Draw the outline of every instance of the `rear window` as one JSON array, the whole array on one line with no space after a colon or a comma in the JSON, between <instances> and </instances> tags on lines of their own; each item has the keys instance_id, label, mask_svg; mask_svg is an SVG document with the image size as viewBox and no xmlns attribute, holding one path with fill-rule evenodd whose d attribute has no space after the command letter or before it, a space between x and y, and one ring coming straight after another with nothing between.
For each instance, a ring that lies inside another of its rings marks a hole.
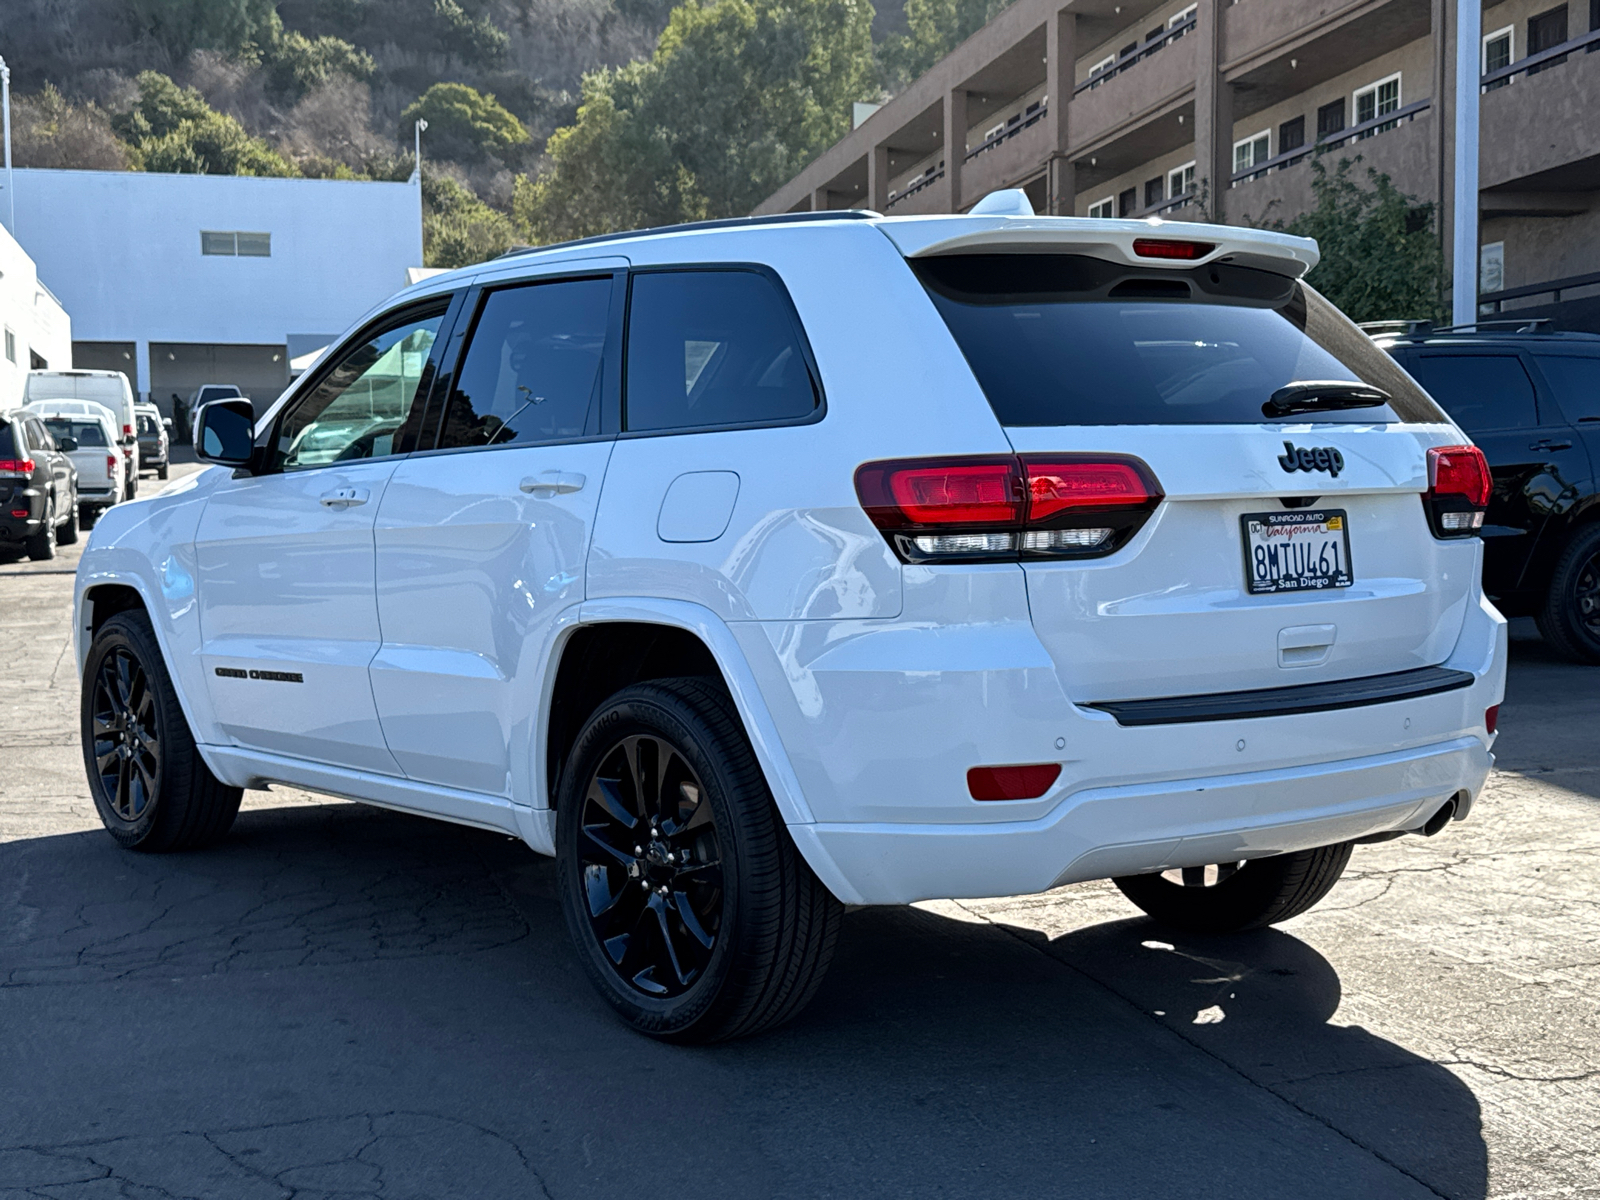
<instances>
[{"instance_id":1,"label":"rear window","mask_svg":"<svg viewBox=\"0 0 1600 1200\"><path fill-rule=\"evenodd\" d=\"M1312 288L1269 272L1223 263L1199 268L1164 270L1130 267L1080 255L945 255L912 262L1003 426L1199 424L1440 422L1446 417L1398 366ZM1392 398L1386 406L1267 417L1262 404L1290 382L1342 381L1379 387Z\"/></svg>"},{"instance_id":2,"label":"rear window","mask_svg":"<svg viewBox=\"0 0 1600 1200\"><path fill-rule=\"evenodd\" d=\"M0 420L0 459L14 460L22 457L17 450L17 439L14 434L12 424Z\"/></svg>"},{"instance_id":3,"label":"rear window","mask_svg":"<svg viewBox=\"0 0 1600 1200\"><path fill-rule=\"evenodd\" d=\"M76 421L65 418L46 418L44 424L54 438L69 437L73 438L80 448L106 447L108 444L101 426L98 422L84 421Z\"/></svg>"}]
</instances>

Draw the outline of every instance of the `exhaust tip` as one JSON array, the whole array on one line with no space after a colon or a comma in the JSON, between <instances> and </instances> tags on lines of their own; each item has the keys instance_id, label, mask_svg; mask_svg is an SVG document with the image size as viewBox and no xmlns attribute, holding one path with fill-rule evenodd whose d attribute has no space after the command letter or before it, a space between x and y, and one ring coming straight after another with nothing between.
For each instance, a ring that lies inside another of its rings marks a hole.
<instances>
[{"instance_id":1,"label":"exhaust tip","mask_svg":"<svg viewBox=\"0 0 1600 1200\"><path fill-rule=\"evenodd\" d=\"M1452 797L1436 812L1420 830L1424 836L1431 837L1440 832L1453 818L1457 805L1457 798Z\"/></svg>"}]
</instances>

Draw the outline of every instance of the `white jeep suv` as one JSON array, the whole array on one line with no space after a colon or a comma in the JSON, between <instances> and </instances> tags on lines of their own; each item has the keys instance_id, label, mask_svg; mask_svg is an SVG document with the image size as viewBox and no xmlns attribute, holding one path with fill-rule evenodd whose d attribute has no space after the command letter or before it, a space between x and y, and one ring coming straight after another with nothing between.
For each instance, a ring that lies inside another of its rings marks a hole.
<instances>
[{"instance_id":1,"label":"white jeep suv","mask_svg":"<svg viewBox=\"0 0 1600 1200\"><path fill-rule=\"evenodd\" d=\"M1194 930L1234 930L1287 919L1322 898L1358 844L1464 818L1488 773L1506 655L1505 624L1481 593L1479 528L1490 482L1482 456L1414 382L1300 278L1318 259L1311 241L1225 226L978 215L895 219L831 213L707 223L517 253L416 284L365 318L262 415L244 398L208 403L196 418L198 452L219 465L157 497L109 510L82 557L76 593L84 755L99 812L120 844L150 850L200 846L228 830L244 789L275 781L515 835L559 861L562 902L585 970L625 1021L653 1036L699 1041L754 1032L789 1018L812 996L830 959L844 905L1027 893L1107 877L1156 919Z\"/></svg>"}]
</instances>

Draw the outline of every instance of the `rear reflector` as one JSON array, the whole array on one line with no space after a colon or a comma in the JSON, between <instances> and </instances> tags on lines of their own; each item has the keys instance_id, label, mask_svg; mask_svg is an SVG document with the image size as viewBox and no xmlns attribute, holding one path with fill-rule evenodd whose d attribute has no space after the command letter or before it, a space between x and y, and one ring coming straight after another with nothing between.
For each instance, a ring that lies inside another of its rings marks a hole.
<instances>
[{"instance_id":1,"label":"rear reflector","mask_svg":"<svg viewBox=\"0 0 1600 1200\"><path fill-rule=\"evenodd\" d=\"M1143 238L1137 238L1132 242L1134 253L1142 257L1175 260L1197 260L1208 254L1215 248L1215 244L1182 240Z\"/></svg>"},{"instance_id":2,"label":"rear reflector","mask_svg":"<svg viewBox=\"0 0 1600 1200\"><path fill-rule=\"evenodd\" d=\"M1488 733L1493 734L1497 732L1498 714L1500 706L1497 704L1486 709L1485 718L1486 727Z\"/></svg>"},{"instance_id":3,"label":"rear reflector","mask_svg":"<svg viewBox=\"0 0 1600 1200\"><path fill-rule=\"evenodd\" d=\"M30 513L28 509L14 509L10 511L10 515L14 518L26 518L30 516Z\"/></svg>"},{"instance_id":4,"label":"rear reflector","mask_svg":"<svg viewBox=\"0 0 1600 1200\"><path fill-rule=\"evenodd\" d=\"M1023 800L1041 797L1055 782L1062 771L1059 763L972 768L967 773L968 789L973 798L980 801Z\"/></svg>"}]
</instances>

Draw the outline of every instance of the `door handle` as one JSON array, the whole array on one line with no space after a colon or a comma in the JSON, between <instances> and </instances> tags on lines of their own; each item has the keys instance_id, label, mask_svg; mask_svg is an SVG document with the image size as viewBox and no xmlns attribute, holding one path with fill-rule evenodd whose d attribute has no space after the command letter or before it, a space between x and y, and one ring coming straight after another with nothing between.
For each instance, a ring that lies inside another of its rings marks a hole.
<instances>
[{"instance_id":1,"label":"door handle","mask_svg":"<svg viewBox=\"0 0 1600 1200\"><path fill-rule=\"evenodd\" d=\"M341 510L365 504L370 496L367 490L350 487L342 487L323 494L320 498L321 505L336 510Z\"/></svg>"},{"instance_id":2,"label":"door handle","mask_svg":"<svg viewBox=\"0 0 1600 1200\"><path fill-rule=\"evenodd\" d=\"M1555 441L1548 439L1541 440L1531 443L1529 449L1536 451L1552 451L1570 449L1573 444L1571 440Z\"/></svg>"},{"instance_id":3,"label":"door handle","mask_svg":"<svg viewBox=\"0 0 1600 1200\"><path fill-rule=\"evenodd\" d=\"M575 493L583 488L587 478L582 474L549 470L523 479L519 485L520 490L537 498L548 498L558 495Z\"/></svg>"}]
</instances>

